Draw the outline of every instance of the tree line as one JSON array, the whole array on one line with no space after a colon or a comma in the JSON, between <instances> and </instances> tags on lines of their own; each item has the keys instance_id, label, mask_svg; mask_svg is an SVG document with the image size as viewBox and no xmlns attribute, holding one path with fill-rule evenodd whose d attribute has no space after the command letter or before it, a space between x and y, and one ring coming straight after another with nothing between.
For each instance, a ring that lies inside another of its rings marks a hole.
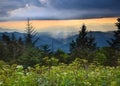
<instances>
[{"instance_id":1,"label":"tree line","mask_svg":"<svg viewBox=\"0 0 120 86\"><path fill-rule=\"evenodd\" d=\"M19 37L17 40L16 35L15 37L14 33L9 36L3 33L0 42L0 60L4 61L10 64L21 64L25 66L32 66L36 64L45 65L57 65L63 63L68 64L72 62L77 59L85 59L88 61L88 65L90 63L94 63L102 65L111 66L116 66L120 64L120 18L118 18L116 23L115 24L117 28L118 29L114 31L114 37L109 40L107 40L107 43L110 45L108 46L98 48L96 45L95 37L91 34L88 34L87 27L84 25L82 26L76 39L73 39L70 44L70 52L68 53L66 53L59 49L57 51L53 52L53 51L48 45L44 45L40 47L36 47L35 44L39 39L38 34L35 30L31 23L29 19L28 18L27 23L25 31L26 32L24 38Z\"/></svg>"}]
</instances>

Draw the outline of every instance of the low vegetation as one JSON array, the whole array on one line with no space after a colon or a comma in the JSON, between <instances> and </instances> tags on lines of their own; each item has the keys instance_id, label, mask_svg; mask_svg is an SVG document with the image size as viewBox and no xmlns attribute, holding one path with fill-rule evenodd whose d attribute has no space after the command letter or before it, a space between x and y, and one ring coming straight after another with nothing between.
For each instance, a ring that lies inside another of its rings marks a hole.
<instances>
[{"instance_id":1,"label":"low vegetation","mask_svg":"<svg viewBox=\"0 0 120 86\"><path fill-rule=\"evenodd\" d=\"M9 65L8 65L1 61L0 64L0 86L120 86L120 66L114 67L104 66L98 65L100 64L93 63L88 65L87 60L76 59L76 60L72 62L72 63L68 65L64 64L60 64L56 66L41 66L38 64L33 67L29 67L25 68L21 65L15 65L17 64Z\"/></svg>"}]
</instances>

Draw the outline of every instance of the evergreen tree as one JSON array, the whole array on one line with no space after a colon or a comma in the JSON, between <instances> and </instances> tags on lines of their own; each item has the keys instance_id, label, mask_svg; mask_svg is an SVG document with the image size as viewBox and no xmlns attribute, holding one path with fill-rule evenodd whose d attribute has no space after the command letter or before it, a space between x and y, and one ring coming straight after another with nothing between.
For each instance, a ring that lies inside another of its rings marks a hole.
<instances>
[{"instance_id":1,"label":"evergreen tree","mask_svg":"<svg viewBox=\"0 0 120 86\"><path fill-rule=\"evenodd\" d=\"M111 39L111 41L107 41L111 48L116 49L114 50L119 50L120 52L120 18L118 18L117 21L118 22L114 24L117 26L117 30L115 31L114 32L114 38Z\"/></svg>"},{"instance_id":2,"label":"evergreen tree","mask_svg":"<svg viewBox=\"0 0 120 86\"><path fill-rule=\"evenodd\" d=\"M22 54L18 60L19 60L19 62L24 64L25 65L30 64L28 65L36 64L36 61L38 64L38 62L40 58L38 58L42 56L38 56L39 51L38 48L35 47L35 45L39 38L37 35L38 35L34 28L30 22L29 17L27 21L27 26L25 32L26 32L25 35L25 47L24 45ZM22 45L23 45L22 39L21 36L18 40L18 43ZM41 52L40 53L41 55Z\"/></svg>"},{"instance_id":3,"label":"evergreen tree","mask_svg":"<svg viewBox=\"0 0 120 86\"><path fill-rule=\"evenodd\" d=\"M90 34L90 36L88 33L86 29L86 27L84 24L81 29L81 31L79 31L79 33L78 37L74 40L72 40L72 42L70 44L71 57L74 58L71 60L73 60L78 57L80 58L89 59L87 60L91 59L91 55L94 50L96 49L96 45L94 37Z\"/></svg>"},{"instance_id":4,"label":"evergreen tree","mask_svg":"<svg viewBox=\"0 0 120 86\"><path fill-rule=\"evenodd\" d=\"M89 36L88 33L86 30L86 26L84 24L81 29L81 31L79 31L79 34L75 41L73 39L72 42L70 44L70 51L77 49L83 49L81 50L86 49L84 50L89 49L95 49L96 47L95 38L90 34Z\"/></svg>"},{"instance_id":5,"label":"evergreen tree","mask_svg":"<svg viewBox=\"0 0 120 86\"><path fill-rule=\"evenodd\" d=\"M50 45L45 44L47 45L42 45L40 49L41 49L42 53L43 58L44 57L53 55L52 54L52 51L49 46Z\"/></svg>"},{"instance_id":6,"label":"evergreen tree","mask_svg":"<svg viewBox=\"0 0 120 86\"><path fill-rule=\"evenodd\" d=\"M91 32L89 32L90 34L88 37L88 44L87 45L89 49L94 50L96 49L96 44L95 39Z\"/></svg>"},{"instance_id":7,"label":"evergreen tree","mask_svg":"<svg viewBox=\"0 0 120 86\"><path fill-rule=\"evenodd\" d=\"M70 52L71 52L76 48L76 44L74 40L72 40L72 42L70 44Z\"/></svg>"},{"instance_id":8,"label":"evergreen tree","mask_svg":"<svg viewBox=\"0 0 120 86\"><path fill-rule=\"evenodd\" d=\"M108 57L107 57L109 62L107 63L111 65L111 66L115 66L118 65L118 61L120 58L120 18L118 18L116 24L115 22L115 26L118 28L116 29L118 30L114 31L114 34L113 39L112 37L110 41L107 41L109 45L109 48ZM110 52L110 50L111 50L111 51Z\"/></svg>"},{"instance_id":9,"label":"evergreen tree","mask_svg":"<svg viewBox=\"0 0 120 86\"><path fill-rule=\"evenodd\" d=\"M37 33L31 24L29 19L28 17L26 30L25 40L25 44L28 46L34 46L37 41L38 41L39 37L37 37Z\"/></svg>"},{"instance_id":10,"label":"evergreen tree","mask_svg":"<svg viewBox=\"0 0 120 86\"><path fill-rule=\"evenodd\" d=\"M76 40L76 47L83 48L87 47L87 40L88 42L87 38L88 40L87 34L86 27L87 26L83 25L81 31L80 31L77 39Z\"/></svg>"},{"instance_id":11,"label":"evergreen tree","mask_svg":"<svg viewBox=\"0 0 120 86\"><path fill-rule=\"evenodd\" d=\"M41 57L41 51L39 49L32 47L28 47L30 48L25 48L25 50L23 54L18 58L18 62L26 67L31 66L33 66L37 64L41 64L42 62L42 57L41 59L42 55Z\"/></svg>"}]
</instances>

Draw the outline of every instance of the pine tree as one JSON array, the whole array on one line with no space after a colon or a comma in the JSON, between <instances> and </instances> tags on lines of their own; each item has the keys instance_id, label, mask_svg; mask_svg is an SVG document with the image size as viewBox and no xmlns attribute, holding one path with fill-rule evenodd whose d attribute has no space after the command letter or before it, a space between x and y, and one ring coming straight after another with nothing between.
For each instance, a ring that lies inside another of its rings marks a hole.
<instances>
[{"instance_id":1,"label":"pine tree","mask_svg":"<svg viewBox=\"0 0 120 86\"><path fill-rule=\"evenodd\" d=\"M87 40L88 42L87 37L88 39L87 34L86 27L87 26L83 25L81 31L80 30L79 35L77 39L76 40L76 46L80 48L83 48L87 46Z\"/></svg>"},{"instance_id":2,"label":"pine tree","mask_svg":"<svg viewBox=\"0 0 120 86\"><path fill-rule=\"evenodd\" d=\"M74 50L76 48L76 44L74 40L72 40L72 42L70 44L70 51L71 53L73 49Z\"/></svg>"},{"instance_id":3,"label":"pine tree","mask_svg":"<svg viewBox=\"0 0 120 86\"><path fill-rule=\"evenodd\" d=\"M34 46L37 41L38 41L39 37L37 37L37 33L30 22L29 17L27 21L26 33L25 40L25 44L28 46Z\"/></svg>"},{"instance_id":4,"label":"pine tree","mask_svg":"<svg viewBox=\"0 0 120 86\"><path fill-rule=\"evenodd\" d=\"M75 41L73 39L72 42L70 44L70 49L71 51L75 49L95 49L96 47L95 38L90 34L89 36L88 33L86 30L86 26L84 24L81 29L81 31L79 31L79 34Z\"/></svg>"},{"instance_id":5,"label":"pine tree","mask_svg":"<svg viewBox=\"0 0 120 86\"><path fill-rule=\"evenodd\" d=\"M117 26L117 30L115 31L114 32L114 38L111 39L111 41L107 41L111 48L117 50L119 50L120 52L120 18L118 18L117 21L118 22L114 24Z\"/></svg>"},{"instance_id":6,"label":"pine tree","mask_svg":"<svg viewBox=\"0 0 120 86\"><path fill-rule=\"evenodd\" d=\"M41 48L40 48L44 57L49 56L50 56L52 55L52 51L49 46L50 45L45 44L47 45L42 45Z\"/></svg>"},{"instance_id":7,"label":"pine tree","mask_svg":"<svg viewBox=\"0 0 120 86\"><path fill-rule=\"evenodd\" d=\"M70 53L72 58L71 59L73 60L78 57L84 59L92 60L91 57L93 56L91 56L96 49L96 46L95 39L90 33L89 35L86 29L86 27L84 24L81 29L81 31L79 31L79 35L78 36L75 40L76 41L72 40L72 42L70 44Z\"/></svg>"},{"instance_id":8,"label":"pine tree","mask_svg":"<svg viewBox=\"0 0 120 86\"><path fill-rule=\"evenodd\" d=\"M107 60L108 58L107 63L108 64L112 66L114 65L114 66L118 65L118 61L120 58L120 18L118 18L116 23L115 24L115 25L117 28L116 32L115 30L114 33L113 38L110 38L112 39L106 42L109 44L109 45L108 49L110 49L106 51L107 53Z\"/></svg>"}]
</instances>

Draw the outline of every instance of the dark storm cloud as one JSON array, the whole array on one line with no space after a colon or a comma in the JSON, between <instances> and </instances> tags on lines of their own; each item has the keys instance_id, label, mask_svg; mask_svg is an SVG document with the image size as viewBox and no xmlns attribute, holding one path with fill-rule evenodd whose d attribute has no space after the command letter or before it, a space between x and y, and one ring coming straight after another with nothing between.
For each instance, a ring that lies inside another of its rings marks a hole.
<instances>
[{"instance_id":1,"label":"dark storm cloud","mask_svg":"<svg viewBox=\"0 0 120 86\"><path fill-rule=\"evenodd\" d=\"M120 0L51 0L51 1L50 3L56 8L60 10L76 10L80 12L81 11L88 11L88 13L85 13L83 17L88 17L86 18L93 17L91 18L98 17L109 17L120 16ZM75 17L78 18L80 17L81 18L81 16L79 16L79 13L78 16Z\"/></svg>"},{"instance_id":2,"label":"dark storm cloud","mask_svg":"<svg viewBox=\"0 0 120 86\"><path fill-rule=\"evenodd\" d=\"M0 20L10 19L11 15L12 16L12 20L14 15L17 17L19 17L20 14L21 16L22 11L23 9L24 10L25 16L31 16L36 19L54 19L71 19L88 18L106 17L116 17L120 16L120 0L0 0L0 17L7 17ZM30 6L31 10L26 8L25 8L26 6ZM19 9L24 8L21 10L17 10ZM12 11L12 15L11 13ZM17 11L14 11L15 10Z\"/></svg>"},{"instance_id":3,"label":"dark storm cloud","mask_svg":"<svg viewBox=\"0 0 120 86\"><path fill-rule=\"evenodd\" d=\"M120 0L51 0L51 2L50 3L57 8L62 9L73 9L78 10L83 9L81 10L85 9L87 10L90 9L105 9L114 10L118 9L116 10L120 9Z\"/></svg>"}]
</instances>

